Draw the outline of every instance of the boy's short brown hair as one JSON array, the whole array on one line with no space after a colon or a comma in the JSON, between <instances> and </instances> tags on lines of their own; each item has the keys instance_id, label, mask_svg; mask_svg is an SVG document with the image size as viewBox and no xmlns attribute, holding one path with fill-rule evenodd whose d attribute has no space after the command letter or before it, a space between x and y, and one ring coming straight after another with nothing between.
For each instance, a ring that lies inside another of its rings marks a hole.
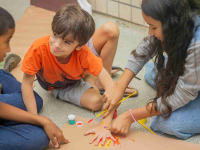
<instances>
[{"instance_id":1,"label":"boy's short brown hair","mask_svg":"<svg viewBox=\"0 0 200 150\"><path fill-rule=\"evenodd\" d=\"M68 4L64 5L59 9L54 17L51 26L52 24L52 31L57 34L61 36L63 40L69 33L73 35L74 41L75 39L79 42L79 46L81 46L87 43L87 41L91 38L94 33L95 29L95 24L93 19L91 15L87 12L75 4Z\"/></svg>"}]
</instances>

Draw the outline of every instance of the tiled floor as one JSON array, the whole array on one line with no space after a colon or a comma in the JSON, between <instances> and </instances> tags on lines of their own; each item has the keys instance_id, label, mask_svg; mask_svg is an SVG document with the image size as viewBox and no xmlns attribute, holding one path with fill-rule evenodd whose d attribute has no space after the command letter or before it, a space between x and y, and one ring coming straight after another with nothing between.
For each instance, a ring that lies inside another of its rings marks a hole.
<instances>
[{"instance_id":1,"label":"tiled floor","mask_svg":"<svg viewBox=\"0 0 200 150\"><path fill-rule=\"evenodd\" d=\"M119 27L120 33L119 41L117 51L114 61L113 65L116 65L124 68L130 55L131 51L137 47L137 46L147 34L147 28L124 21L111 17L95 13L92 13L96 24L96 28L100 27L100 26L109 21L116 23ZM81 108L63 101L57 100L52 96L51 92L44 91L41 87L36 80L34 90L43 98L44 102L44 106L40 114L48 117L54 121L61 128L67 121L67 116L72 113L78 116L83 117L90 119L94 116L91 111ZM130 84L134 87L139 91L139 95L137 97L126 99L128 100L124 101L118 109L118 115L124 112L129 110L130 108L134 109L146 105L149 99L154 97L156 91L150 86L148 84L144 79L145 67L136 75L141 78L141 80L133 79ZM140 125L136 123L132 123L131 129L137 130L145 132L149 132L144 128ZM196 135L187 140L188 142L200 144L200 135ZM149 128L153 118L148 118L146 125ZM121 73L119 73L113 77L115 81L118 79ZM95 120L100 121L101 119L100 117Z\"/></svg>"}]
</instances>

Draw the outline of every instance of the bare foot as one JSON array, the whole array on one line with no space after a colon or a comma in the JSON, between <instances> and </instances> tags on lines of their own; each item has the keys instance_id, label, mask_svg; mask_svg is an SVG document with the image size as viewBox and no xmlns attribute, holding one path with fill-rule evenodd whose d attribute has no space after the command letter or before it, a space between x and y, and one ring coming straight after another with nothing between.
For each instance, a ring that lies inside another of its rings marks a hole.
<instances>
[{"instance_id":1,"label":"bare foot","mask_svg":"<svg viewBox=\"0 0 200 150\"><path fill-rule=\"evenodd\" d=\"M125 91L126 94L130 94L136 91L137 90L132 87L133 86L128 85Z\"/></svg>"},{"instance_id":2,"label":"bare foot","mask_svg":"<svg viewBox=\"0 0 200 150\"><path fill-rule=\"evenodd\" d=\"M111 76L122 70L121 68L117 69L112 69L111 72Z\"/></svg>"}]
</instances>

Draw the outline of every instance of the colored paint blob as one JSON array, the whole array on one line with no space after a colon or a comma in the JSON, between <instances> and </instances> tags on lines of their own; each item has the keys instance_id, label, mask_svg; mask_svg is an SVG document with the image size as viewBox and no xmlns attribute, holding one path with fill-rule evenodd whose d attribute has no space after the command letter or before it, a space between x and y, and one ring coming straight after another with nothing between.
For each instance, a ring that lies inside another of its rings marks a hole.
<instances>
[{"instance_id":1,"label":"colored paint blob","mask_svg":"<svg viewBox=\"0 0 200 150\"><path fill-rule=\"evenodd\" d=\"M130 138L127 138L133 141L134 142L136 141Z\"/></svg>"},{"instance_id":2,"label":"colored paint blob","mask_svg":"<svg viewBox=\"0 0 200 150\"><path fill-rule=\"evenodd\" d=\"M94 120L92 119L87 122L89 123Z\"/></svg>"},{"instance_id":3,"label":"colored paint blob","mask_svg":"<svg viewBox=\"0 0 200 150\"><path fill-rule=\"evenodd\" d=\"M115 135L113 136L116 141L112 141L113 140L109 137L107 137L104 145L100 144L99 143L99 147L108 148L111 146L112 142L113 142L113 146L119 146L120 148L124 146L125 146L125 144L121 145L120 139L127 138L126 135L122 136L120 136L120 137ZM134 142L136 141L130 138L127 139L129 139ZM100 143L102 140L102 139L98 142ZM94 135L96 134L91 134ZM95 144L94 146L96 146Z\"/></svg>"}]
</instances>

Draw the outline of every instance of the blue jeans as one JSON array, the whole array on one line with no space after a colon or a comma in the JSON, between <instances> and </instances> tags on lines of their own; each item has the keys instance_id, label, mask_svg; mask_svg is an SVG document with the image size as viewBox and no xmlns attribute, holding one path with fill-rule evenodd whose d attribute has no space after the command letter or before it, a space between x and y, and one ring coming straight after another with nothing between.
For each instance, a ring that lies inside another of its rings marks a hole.
<instances>
[{"instance_id":1,"label":"blue jeans","mask_svg":"<svg viewBox=\"0 0 200 150\"><path fill-rule=\"evenodd\" d=\"M43 128L39 126L28 124L11 121L2 119L0 119L0 150L41 150L45 149L48 145L49 144L49 140ZM3 94L0 94L0 101L11 105L26 111L26 108L23 102L21 90L21 83L17 81L13 75L6 71L0 69L0 82L3 86ZM43 102L40 96L35 92L34 93L36 101L38 113L40 111L43 105Z\"/></svg>"},{"instance_id":2,"label":"blue jeans","mask_svg":"<svg viewBox=\"0 0 200 150\"><path fill-rule=\"evenodd\" d=\"M196 99L189 102L189 103L182 107L172 112L171 116L167 119L166 120L161 117L160 115L155 117L154 117L153 121L151 125L151 129L162 134L167 133L165 134L173 135L179 138L183 139L187 139L192 136L196 134L200 133L200 91ZM156 71L153 70L154 66L154 63L150 63L152 62L146 64L146 68L145 77L146 81L153 87L155 88L154 81Z\"/></svg>"}]
</instances>

